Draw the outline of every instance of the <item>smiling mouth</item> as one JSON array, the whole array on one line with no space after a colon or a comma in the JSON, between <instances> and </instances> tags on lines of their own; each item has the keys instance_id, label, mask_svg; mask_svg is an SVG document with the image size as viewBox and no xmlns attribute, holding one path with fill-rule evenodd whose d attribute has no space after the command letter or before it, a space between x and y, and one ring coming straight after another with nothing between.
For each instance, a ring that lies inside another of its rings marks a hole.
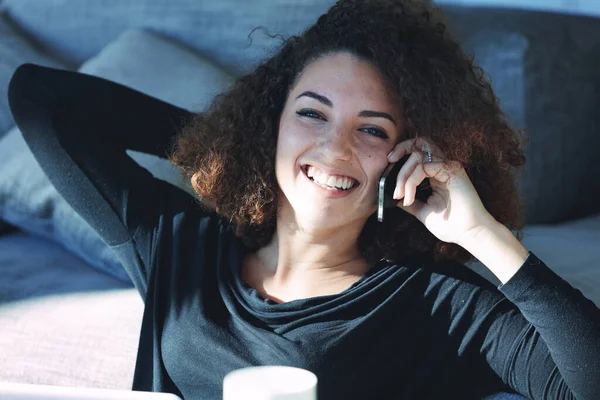
<instances>
[{"instance_id":1,"label":"smiling mouth","mask_svg":"<svg viewBox=\"0 0 600 400\"><path fill-rule=\"evenodd\" d=\"M351 190L359 186L360 182L351 178L347 178L351 183L350 187L345 187L344 183L339 180L336 182L335 186L331 186L325 183L323 180L319 181L315 180L315 178L308 175L308 170L311 165L302 165L301 169L305 176L316 184L324 188L329 190L346 191Z\"/></svg>"}]
</instances>

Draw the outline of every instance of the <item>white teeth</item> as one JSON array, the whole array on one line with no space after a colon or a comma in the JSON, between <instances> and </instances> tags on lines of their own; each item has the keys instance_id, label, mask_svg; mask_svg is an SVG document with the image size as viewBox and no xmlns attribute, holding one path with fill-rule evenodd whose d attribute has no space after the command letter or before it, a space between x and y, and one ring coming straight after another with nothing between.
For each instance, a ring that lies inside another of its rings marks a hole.
<instances>
[{"instance_id":1,"label":"white teeth","mask_svg":"<svg viewBox=\"0 0 600 400\"><path fill-rule=\"evenodd\" d=\"M327 180L327 185L332 187L336 186L336 178L335 178L332 176L330 176Z\"/></svg>"},{"instance_id":2,"label":"white teeth","mask_svg":"<svg viewBox=\"0 0 600 400\"><path fill-rule=\"evenodd\" d=\"M343 178L342 180L338 179L338 186L340 186L344 189L348 189L351 185L351 183L348 178Z\"/></svg>"},{"instance_id":3,"label":"white teeth","mask_svg":"<svg viewBox=\"0 0 600 400\"><path fill-rule=\"evenodd\" d=\"M326 175L321 173L317 172L313 178L316 182L321 184L323 185L327 185L328 180Z\"/></svg>"},{"instance_id":4,"label":"white teeth","mask_svg":"<svg viewBox=\"0 0 600 400\"><path fill-rule=\"evenodd\" d=\"M317 183L321 185L325 185L331 188L336 187L342 189L348 189L354 186L355 181L347 177L337 177L331 176L319 170L312 166L308 166L306 170L306 175L311 178Z\"/></svg>"}]
</instances>

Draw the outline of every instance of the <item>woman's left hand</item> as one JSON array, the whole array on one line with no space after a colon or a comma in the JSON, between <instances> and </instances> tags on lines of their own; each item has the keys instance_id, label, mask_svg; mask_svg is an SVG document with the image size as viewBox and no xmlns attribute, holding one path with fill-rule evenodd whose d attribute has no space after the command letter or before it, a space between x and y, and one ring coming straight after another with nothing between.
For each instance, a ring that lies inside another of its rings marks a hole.
<instances>
[{"instance_id":1,"label":"woman's left hand","mask_svg":"<svg viewBox=\"0 0 600 400\"><path fill-rule=\"evenodd\" d=\"M388 162L396 162L409 153L410 157L400 170L394 195L395 200L405 198L397 206L413 215L423 223L431 233L444 242L461 244L475 236L482 228L489 227L495 220L491 214L486 210L464 168L459 162L444 160L443 154L437 146L423 138L405 140L397 145L388 157ZM425 203L415 198L416 188L425 178L429 178L433 193ZM432 152L432 162L424 163L424 157L423 150Z\"/></svg>"}]
</instances>

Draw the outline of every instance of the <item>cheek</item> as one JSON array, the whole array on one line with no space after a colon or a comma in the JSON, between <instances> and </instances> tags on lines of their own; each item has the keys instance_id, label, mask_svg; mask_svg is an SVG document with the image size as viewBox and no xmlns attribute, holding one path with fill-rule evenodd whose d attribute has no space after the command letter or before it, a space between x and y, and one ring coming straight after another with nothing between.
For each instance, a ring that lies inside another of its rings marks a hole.
<instances>
[{"instance_id":1,"label":"cheek","mask_svg":"<svg viewBox=\"0 0 600 400\"><path fill-rule=\"evenodd\" d=\"M368 182L367 195L365 199L366 203L370 205L375 204L375 200L377 196L377 191L379 180L388 165L387 156L387 152L378 150L374 152L371 148L371 152L365 152L359 157L362 161L362 166L368 178Z\"/></svg>"},{"instance_id":2,"label":"cheek","mask_svg":"<svg viewBox=\"0 0 600 400\"><path fill-rule=\"evenodd\" d=\"M295 164L300 154L306 146L302 133L297 128L290 124L282 123L280 126L276 151L275 171L277 177L281 185L281 179L288 180L292 178L291 173L293 176L295 169Z\"/></svg>"},{"instance_id":3,"label":"cheek","mask_svg":"<svg viewBox=\"0 0 600 400\"><path fill-rule=\"evenodd\" d=\"M277 146L277 159L285 159L296 158L315 141L315 136L313 132L297 124L289 123L282 123L280 127Z\"/></svg>"},{"instance_id":4,"label":"cheek","mask_svg":"<svg viewBox=\"0 0 600 400\"><path fill-rule=\"evenodd\" d=\"M357 155L361 162L365 171L370 177L375 176L380 176L384 171L388 164L387 155L389 152L385 146L375 146L371 145L357 149Z\"/></svg>"},{"instance_id":5,"label":"cheek","mask_svg":"<svg viewBox=\"0 0 600 400\"><path fill-rule=\"evenodd\" d=\"M394 144L389 141L387 141L376 138L363 134L356 140L358 149L360 151L366 156L371 156L371 162L376 163L382 163L387 164L387 154L394 148Z\"/></svg>"}]
</instances>

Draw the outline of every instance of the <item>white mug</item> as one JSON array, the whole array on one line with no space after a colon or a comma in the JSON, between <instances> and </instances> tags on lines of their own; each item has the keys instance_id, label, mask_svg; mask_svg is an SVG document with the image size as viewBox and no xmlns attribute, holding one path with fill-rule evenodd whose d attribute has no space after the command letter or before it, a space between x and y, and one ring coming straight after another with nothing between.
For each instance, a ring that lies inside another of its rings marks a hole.
<instances>
[{"instance_id":1,"label":"white mug","mask_svg":"<svg viewBox=\"0 0 600 400\"><path fill-rule=\"evenodd\" d=\"M224 378L223 391L223 400L316 400L317 376L309 371L304 369L284 366L260 366L244 368L231 372Z\"/></svg>"}]
</instances>

